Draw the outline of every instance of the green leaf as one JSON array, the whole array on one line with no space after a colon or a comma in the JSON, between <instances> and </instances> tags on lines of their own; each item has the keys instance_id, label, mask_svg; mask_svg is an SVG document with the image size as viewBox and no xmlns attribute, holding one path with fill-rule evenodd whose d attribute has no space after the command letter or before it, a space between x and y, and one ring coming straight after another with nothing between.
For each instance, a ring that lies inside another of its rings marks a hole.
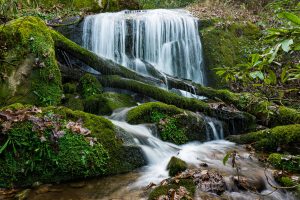
<instances>
[{"instance_id":1,"label":"green leaf","mask_svg":"<svg viewBox=\"0 0 300 200\"><path fill-rule=\"evenodd\" d=\"M227 153L223 159L223 165L227 165L226 164L231 154L231 152L227 152Z\"/></svg>"},{"instance_id":2,"label":"green leaf","mask_svg":"<svg viewBox=\"0 0 300 200\"><path fill-rule=\"evenodd\" d=\"M267 71L269 72L269 76L270 82L271 83L275 85L277 84L277 78L275 72L272 70Z\"/></svg>"},{"instance_id":3,"label":"green leaf","mask_svg":"<svg viewBox=\"0 0 300 200\"><path fill-rule=\"evenodd\" d=\"M298 25L300 25L300 17L299 17L292 13L288 12L282 12L284 13L279 13L278 17L286 19Z\"/></svg>"},{"instance_id":4,"label":"green leaf","mask_svg":"<svg viewBox=\"0 0 300 200\"><path fill-rule=\"evenodd\" d=\"M287 80L288 79L287 74L287 68L283 68L282 72L280 76L282 84L283 82L284 84Z\"/></svg>"},{"instance_id":5,"label":"green leaf","mask_svg":"<svg viewBox=\"0 0 300 200\"><path fill-rule=\"evenodd\" d=\"M284 51L288 53L290 51L291 47L290 46L294 43L293 40L294 39L287 39L281 42L281 46L283 50Z\"/></svg>"},{"instance_id":6,"label":"green leaf","mask_svg":"<svg viewBox=\"0 0 300 200\"><path fill-rule=\"evenodd\" d=\"M271 57L268 62L271 63L272 63L277 55L278 52L282 44L280 43L276 45L275 46L275 47L271 49L270 53L272 54Z\"/></svg>"},{"instance_id":7,"label":"green leaf","mask_svg":"<svg viewBox=\"0 0 300 200\"><path fill-rule=\"evenodd\" d=\"M252 72L249 74L251 78L252 77L254 79L259 78L260 80L264 80L264 74L260 71L255 71L253 72Z\"/></svg>"},{"instance_id":8,"label":"green leaf","mask_svg":"<svg viewBox=\"0 0 300 200\"><path fill-rule=\"evenodd\" d=\"M5 150L8 145L10 141L10 139L7 139L6 143L2 146L0 150L0 154Z\"/></svg>"}]
</instances>

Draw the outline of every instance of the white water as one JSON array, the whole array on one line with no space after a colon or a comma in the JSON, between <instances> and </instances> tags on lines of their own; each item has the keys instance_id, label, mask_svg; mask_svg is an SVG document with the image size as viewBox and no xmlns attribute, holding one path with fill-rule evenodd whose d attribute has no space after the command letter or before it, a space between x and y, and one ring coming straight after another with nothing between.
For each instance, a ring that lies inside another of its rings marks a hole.
<instances>
[{"instance_id":1,"label":"white water","mask_svg":"<svg viewBox=\"0 0 300 200\"><path fill-rule=\"evenodd\" d=\"M84 22L83 35L83 46L99 55L116 62L122 65L141 73L147 74L146 64L150 64L160 71L170 75L192 80L195 82L205 84L203 67L202 48L198 30L198 21L187 12L182 10L166 10L161 9L157 10L150 10L137 12L129 11L123 11L116 13L103 13L86 17Z\"/></svg>"},{"instance_id":2,"label":"white water","mask_svg":"<svg viewBox=\"0 0 300 200\"><path fill-rule=\"evenodd\" d=\"M134 137L136 144L140 146L144 153L149 164L143 168L141 176L137 180L137 181L130 185L130 188L139 188L147 186L151 182L158 184L163 180L169 177L166 167L172 156L175 156L185 161L189 164L200 168L200 163L207 163L210 169L217 169L222 174L228 174L224 176L228 190L224 193L234 200L248 200L257 199L259 195L249 192L237 190L229 177L235 175L235 169L232 168L230 164L224 166L222 162L223 158L228 151L236 150L240 153L240 157L237 161L241 167L241 175L252 178L262 180L266 188L260 194L268 194L274 190L267 183L263 168L256 159L250 158L248 153L241 147L236 146L234 143L218 139L223 139L223 128L221 122L213 118L206 117L206 121L208 124L210 135L214 136L213 141L203 143L197 142L193 142L183 145L175 145L171 143L165 142L154 136L149 126L144 124L140 125L131 125L124 121L127 113L129 109L124 109L117 112L110 117L113 124L123 129ZM263 199L278 200L295 199L290 194L281 191L277 191L267 196ZM272 184L276 185L269 169L267 173Z\"/></svg>"}]
</instances>

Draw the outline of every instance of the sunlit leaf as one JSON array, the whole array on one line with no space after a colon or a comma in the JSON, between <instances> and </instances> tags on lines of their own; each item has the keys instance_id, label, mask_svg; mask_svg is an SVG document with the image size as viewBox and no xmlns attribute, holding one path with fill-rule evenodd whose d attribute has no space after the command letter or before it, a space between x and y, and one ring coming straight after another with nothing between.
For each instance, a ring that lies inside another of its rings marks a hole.
<instances>
[{"instance_id":1,"label":"sunlit leaf","mask_svg":"<svg viewBox=\"0 0 300 200\"><path fill-rule=\"evenodd\" d=\"M293 43L293 39L288 39L284 40L282 43L281 41L281 46L283 50L283 51L288 52L290 51L291 47L291 46L294 42Z\"/></svg>"},{"instance_id":2,"label":"sunlit leaf","mask_svg":"<svg viewBox=\"0 0 300 200\"><path fill-rule=\"evenodd\" d=\"M252 72L249 74L251 78L252 77L254 79L259 78L260 80L264 80L264 74L260 71L254 71L256 72Z\"/></svg>"},{"instance_id":3,"label":"sunlit leaf","mask_svg":"<svg viewBox=\"0 0 300 200\"><path fill-rule=\"evenodd\" d=\"M288 12L282 12L284 13L279 13L278 17L286 19L298 25L300 25L300 17L299 17L292 13Z\"/></svg>"}]
</instances>

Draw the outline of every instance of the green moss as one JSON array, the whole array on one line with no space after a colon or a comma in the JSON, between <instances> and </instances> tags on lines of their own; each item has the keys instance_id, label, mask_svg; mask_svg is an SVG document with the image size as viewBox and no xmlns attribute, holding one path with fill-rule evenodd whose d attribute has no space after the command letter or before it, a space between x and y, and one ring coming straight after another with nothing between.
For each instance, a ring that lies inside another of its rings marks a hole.
<instances>
[{"instance_id":1,"label":"green moss","mask_svg":"<svg viewBox=\"0 0 300 200\"><path fill-rule=\"evenodd\" d=\"M85 112L90 112L88 113L103 115L110 115L116 109L124 107L130 107L135 106L137 105L130 95L120 94L112 92L105 92L105 93L98 95L94 95L89 97L85 99L84 104L84 108Z\"/></svg>"},{"instance_id":2,"label":"green moss","mask_svg":"<svg viewBox=\"0 0 300 200\"><path fill-rule=\"evenodd\" d=\"M67 95L66 98L66 102L64 103L64 107L65 106L73 110L78 110L83 111L84 109L84 107L83 100L78 97L76 97L72 95Z\"/></svg>"},{"instance_id":3,"label":"green moss","mask_svg":"<svg viewBox=\"0 0 300 200\"><path fill-rule=\"evenodd\" d=\"M81 78L79 84L79 91L83 98L86 98L93 95L101 94L103 91L103 89L101 85L95 76L94 76L90 74L86 74L82 77Z\"/></svg>"},{"instance_id":4,"label":"green moss","mask_svg":"<svg viewBox=\"0 0 300 200\"><path fill-rule=\"evenodd\" d=\"M94 95L89 97L85 99L84 104L84 111L89 113L101 115L107 115L111 114L112 110L111 109L108 105L108 101L107 100L103 95L99 94L100 95Z\"/></svg>"},{"instance_id":5,"label":"green moss","mask_svg":"<svg viewBox=\"0 0 300 200\"><path fill-rule=\"evenodd\" d=\"M274 116L275 117L271 116L271 120L270 121L272 125L281 124L283 125L288 124L300 124L300 111L293 109L282 106L281 105L278 109L278 115Z\"/></svg>"},{"instance_id":6,"label":"green moss","mask_svg":"<svg viewBox=\"0 0 300 200\"><path fill-rule=\"evenodd\" d=\"M143 9L150 9L167 8L182 8L196 1L194 0L138 0L142 6Z\"/></svg>"},{"instance_id":7,"label":"green moss","mask_svg":"<svg viewBox=\"0 0 300 200\"><path fill-rule=\"evenodd\" d=\"M268 162L275 167L282 170L286 170L292 172L300 172L300 156L296 156L277 154L279 153L272 153L268 158Z\"/></svg>"},{"instance_id":8,"label":"green moss","mask_svg":"<svg viewBox=\"0 0 300 200\"><path fill-rule=\"evenodd\" d=\"M127 120L128 122L133 124L148 123L155 122L153 121L157 119L153 119L152 114L154 112L160 112L166 115L170 115L169 116L182 113L184 111L183 110L176 107L176 106L164 104L165 103L155 102L149 102L151 103L146 103L139 106L135 108L130 110L127 115Z\"/></svg>"},{"instance_id":9,"label":"green moss","mask_svg":"<svg viewBox=\"0 0 300 200\"><path fill-rule=\"evenodd\" d=\"M249 144L253 143L255 148L258 150L271 152L275 152L278 148L279 147L283 150L285 150L291 152L297 151L297 147L300 143L300 125L298 124L294 124L296 125L278 126L276 127L271 129L255 132L237 136L230 136L228 139L234 142L241 144Z\"/></svg>"},{"instance_id":10,"label":"green moss","mask_svg":"<svg viewBox=\"0 0 300 200\"><path fill-rule=\"evenodd\" d=\"M255 43L260 36L261 35L259 31L258 27L253 24L249 23L245 24L233 23L227 26L209 26L205 28L201 29L204 56L206 62L206 66L208 70L208 76L209 84L219 87L223 87L222 81L216 75L213 69L219 67L228 66L226 67L234 66L241 63L246 60L247 56L255 47ZM215 25L212 22L211 25Z\"/></svg>"},{"instance_id":11,"label":"green moss","mask_svg":"<svg viewBox=\"0 0 300 200\"><path fill-rule=\"evenodd\" d=\"M156 187L149 195L148 199L151 200L156 200L159 196L163 195L167 195L170 189L175 189L175 190L179 189L180 186L182 186L186 188L190 194L191 197L193 197L196 189L196 187L192 179L179 179L179 181L178 183L172 182L170 184Z\"/></svg>"},{"instance_id":12,"label":"green moss","mask_svg":"<svg viewBox=\"0 0 300 200\"><path fill-rule=\"evenodd\" d=\"M155 123L158 127L158 132L162 140L171 142L177 144L183 144L189 141L197 140L200 141L206 141L205 127L205 123L203 119L199 116L191 112L180 109L174 106L158 102L149 102L151 103L146 103L139 106L130 110L127 115L127 121L134 124L147 123Z\"/></svg>"},{"instance_id":13,"label":"green moss","mask_svg":"<svg viewBox=\"0 0 300 200\"><path fill-rule=\"evenodd\" d=\"M47 27L42 20L32 17L24 17L10 22L0 27L0 31L1 45L5 46L6 48L0 52L0 58L7 62L0 62L0 71L4 78L1 79L0 84L0 104L5 105L17 102L39 105L55 105L59 103L62 95L61 76L55 57L54 43L49 32Z\"/></svg>"},{"instance_id":14,"label":"green moss","mask_svg":"<svg viewBox=\"0 0 300 200\"><path fill-rule=\"evenodd\" d=\"M77 85L74 83L67 83L63 85L63 89L65 94L74 94L75 93L77 89Z\"/></svg>"},{"instance_id":15,"label":"green moss","mask_svg":"<svg viewBox=\"0 0 300 200\"><path fill-rule=\"evenodd\" d=\"M279 177L281 178L275 180L279 183L281 183L279 184L285 187L291 187L295 185L296 183L289 177Z\"/></svg>"},{"instance_id":16,"label":"green moss","mask_svg":"<svg viewBox=\"0 0 300 200\"><path fill-rule=\"evenodd\" d=\"M187 168L188 167L186 162L178 158L173 156L170 160L167 166L167 170L169 170L169 176L175 176L179 173L185 171Z\"/></svg>"}]
</instances>

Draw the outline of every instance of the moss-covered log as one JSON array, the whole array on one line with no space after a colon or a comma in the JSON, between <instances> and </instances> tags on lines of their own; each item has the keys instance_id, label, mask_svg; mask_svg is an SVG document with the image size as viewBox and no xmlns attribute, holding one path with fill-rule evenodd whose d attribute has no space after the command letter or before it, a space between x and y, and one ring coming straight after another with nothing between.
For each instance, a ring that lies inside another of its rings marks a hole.
<instances>
[{"instance_id":1,"label":"moss-covered log","mask_svg":"<svg viewBox=\"0 0 300 200\"><path fill-rule=\"evenodd\" d=\"M233 136L229 136L228 139L239 144L253 144L256 149L262 151L272 152L276 152L278 149L290 152L299 154L300 152L299 148L300 142L300 124L293 124L295 125L279 126L278 126L274 128L246 134L242 135Z\"/></svg>"}]
</instances>

